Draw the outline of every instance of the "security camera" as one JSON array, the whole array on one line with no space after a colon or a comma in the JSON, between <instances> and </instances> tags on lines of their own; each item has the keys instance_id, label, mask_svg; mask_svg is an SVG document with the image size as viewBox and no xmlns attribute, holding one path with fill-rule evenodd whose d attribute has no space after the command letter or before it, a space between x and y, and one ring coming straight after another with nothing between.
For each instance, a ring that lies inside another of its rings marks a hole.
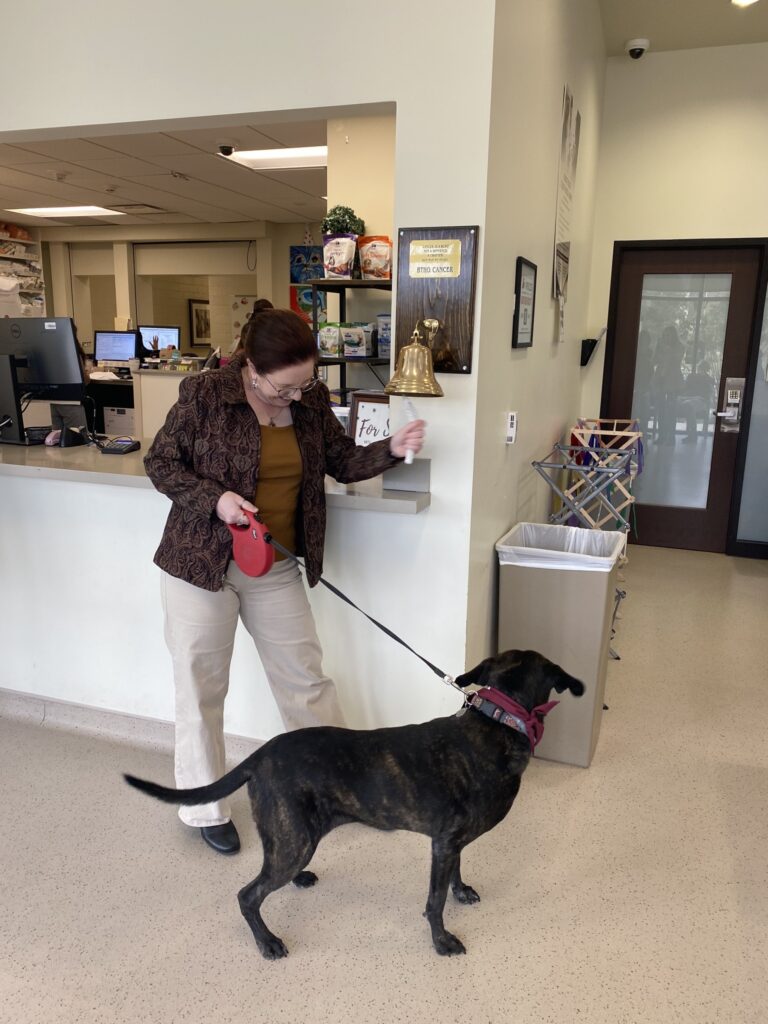
<instances>
[{"instance_id":1,"label":"security camera","mask_svg":"<svg viewBox=\"0 0 768 1024\"><path fill-rule=\"evenodd\" d=\"M230 157L234 152L236 147L231 144L220 144L218 147L218 153L224 157Z\"/></svg>"},{"instance_id":2,"label":"security camera","mask_svg":"<svg viewBox=\"0 0 768 1024\"><path fill-rule=\"evenodd\" d=\"M650 40L643 38L629 40L625 44L625 52L634 60L638 60L643 57L650 47Z\"/></svg>"}]
</instances>

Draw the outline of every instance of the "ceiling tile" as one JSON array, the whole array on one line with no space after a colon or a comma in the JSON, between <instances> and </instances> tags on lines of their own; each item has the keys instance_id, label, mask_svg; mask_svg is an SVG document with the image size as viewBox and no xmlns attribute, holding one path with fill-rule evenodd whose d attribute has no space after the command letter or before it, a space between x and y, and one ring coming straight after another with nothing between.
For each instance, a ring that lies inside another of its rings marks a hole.
<instances>
[{"instance_id":1,"label":"ceiling tile","mask_svg":"<svg viewBox=\"0 0 768 1024\"><path fill-rule=\"evenodd\" d=\"M122 178L131 178L137 175L146 174L157 172L157 164L129 156L122 156L103 159L88 160L88 168L99 172L105 175Z\"/></svg>"},{"instance_id":2,"label":"ceiling tile","mask_svg":"<svg viewBox=\"0 0 768 1024\"><path fill-rule=\"evenodd\" d=\"M70 161L83 164L87 167L89 159L98 159L108 157L112 155L109 151L105 151L102 146L86 140L77 138L43 141L25 142L23 148L55 160Z\"/></svg>"},{"instance_id":3,"label":"ceiling tile","mask_svg":"<svg viewBox=\"0 0 768 1024\"><path fill-rule=\"evenodd\" d=\"M274 144L271 138L262 134L260 130L245 125L235 127L231 127L196 129L185 131L175 131L170 133L174 139L184 142L209 154L216 154L219 145L222 140L227 140L242 150L265 148L271 148Z\"/></svg>"},{"instance_id":4,"label":"ceiling tile","mask_svg":"<svg viewBox=\"0 0 768 1024\"><path fill-rule=\"evenodd\" d=\"M0 165L5 166L20 164L27 164L35 162L45 162L50 159L47 155L38 154L28 149L18 146L7 144L0 144Z\"/></svg>"},{"instance_id":5,"label":"ceiling tile","mask_svg":"<svg viewBox=\"0 0 768 1024\"><path fill-rule=\"evenodd\" d=\"M325 145L327 141L327 121L318 120L258 126L258 131L279 145L291 147Z\"/></svg>"},{"instance_id":6,"label":"ceiling tile","mask_svg":"<svg viewBox=\"0 0 768 1024\"><path fill-rule=\"evenodd\" d=\"M196 152L196 148L166 133L159 132L131 135L114 135L86 140L112 151L142 159L150 159L155 156L164 156Z\"/></svg>"}]
</instances>

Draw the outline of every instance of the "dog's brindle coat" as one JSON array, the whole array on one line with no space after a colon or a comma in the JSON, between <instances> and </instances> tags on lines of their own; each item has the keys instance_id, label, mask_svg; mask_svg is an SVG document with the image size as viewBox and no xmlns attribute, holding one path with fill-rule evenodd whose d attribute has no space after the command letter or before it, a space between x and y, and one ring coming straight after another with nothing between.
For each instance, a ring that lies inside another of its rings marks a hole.
<instances>
[{"instance_id":1,"label":"dog's brindle coat","mask_svg":"<svg viewBox=\"0 0 768 1024\"><path fill-rule=\"evenodd\" d=\"M463 713L417 725L362 731L328 727L301 729L270 740L216 783L195 789L174 790L125 775L128 783L166 802L194 805L222 799L247 782L253 814L263 846L263 866L258 876L238 893L240 908L265 959L275 959L287 955L286 945L265 926L259 909L267 896L292 880L301 887L313 885L318 878L305 869L322 837L339 825L355 821L383 830L403 829L426 834L432 838L432 866L426 913L436 950L443 956L466 952L462 943L443 926L443 911L449 884L457 901L468 904L479 901L479 895L460 878L461 849L499 823L511 809L531 753L528 736L470 709ZM534 651L509 651L490 658L456 680L461 688L474 684L498 688L529 711L548 700L551 690L583 695L583 684Z\"/></svg>"}]
</instances>

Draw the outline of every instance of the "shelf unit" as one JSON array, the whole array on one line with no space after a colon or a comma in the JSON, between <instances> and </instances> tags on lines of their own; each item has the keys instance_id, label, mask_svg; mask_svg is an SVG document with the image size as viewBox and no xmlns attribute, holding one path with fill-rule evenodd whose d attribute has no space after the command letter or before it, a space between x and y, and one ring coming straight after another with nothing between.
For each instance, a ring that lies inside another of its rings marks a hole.
<instances>
[{"instance_id":1,"label":"shelf unit","mask_svg":"<svg viewBox=\"0 0 768 1024\"><path fill-rule=\"evenodd\" d=\"M29 299L34 296L44 296L41 256L38 242L30 239L13 238L6 234L0 234L0 275L21 280L33 276L39 280L41 287L19 287L18 292L21 316L45 316L45 302L35 303Z\"/></svg>"},{"instance_id":2,"label":"shelf unit","mask_svg":"<svg viewBox=\"0 0 768 1024\"><path fill-rule=\"evenodd\" d=\"M316 338L319 328L319 315L318 293L323 292L339 295L339 318L341 322L346 322L346 292L351 291L373 290L391 292L392 286L391 280L385 281L323 278L310 280L304 283L312 288L312 327ZM319 365L338 366L340 379L339 390L345 394L352 389L346 385L346 366L351 365L367 365L382 387L386 384L372 367L377 366L390 365L390 359L376 357L366 358L320 357Z\"/></svg>"}]
</instances>

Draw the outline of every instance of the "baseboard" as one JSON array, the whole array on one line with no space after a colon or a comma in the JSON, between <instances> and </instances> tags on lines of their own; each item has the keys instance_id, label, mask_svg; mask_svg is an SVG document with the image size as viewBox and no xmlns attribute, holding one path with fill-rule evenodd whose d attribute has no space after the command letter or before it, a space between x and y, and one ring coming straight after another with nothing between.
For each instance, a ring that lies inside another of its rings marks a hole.
<instances>
[{"instance_id":1,"label":"baseboard","mask_svg":"<svg viewBox=\"0 0 768 1024\"><path fill-rule=\"evenodd\" d=\"M169 722L17 691L0 688L0 718L19 721L45 728L59 729L137 746L172 752L174 743L174 724ZM265 741L251 738L226 734L227 758L240 761Z\"/></svg>"}]
</instances>

